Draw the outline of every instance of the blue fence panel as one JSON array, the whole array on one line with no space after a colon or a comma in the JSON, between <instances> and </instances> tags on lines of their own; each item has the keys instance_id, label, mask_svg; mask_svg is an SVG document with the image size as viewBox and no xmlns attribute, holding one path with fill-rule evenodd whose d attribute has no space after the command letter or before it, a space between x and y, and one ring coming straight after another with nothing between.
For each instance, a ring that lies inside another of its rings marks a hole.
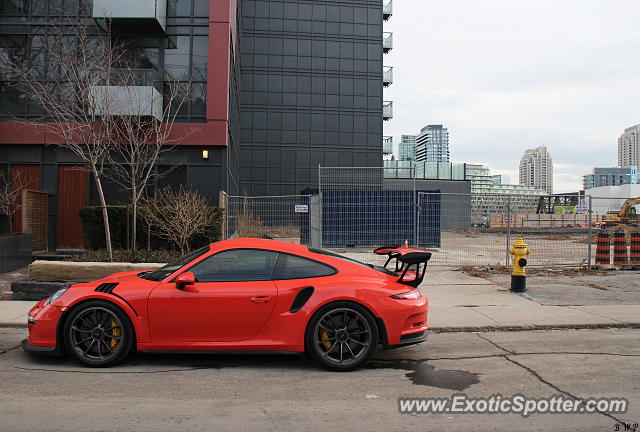
<instances>
[{"instance_id":1,"label":"blue fence panel","mask_svg":"<svg viewBox=\"0 0 640 432\"><path fill-rule=\"evenodd\" d=\"M413 245L415 237L415 231L418 227L418 243L425 247L440 247L440 202L439 195L431 195L439 198L423 199L422 217L419 216L415 204L417 197L417 191L409 190L383 190L379 191L347 190L323 190L322 222L322 232L323 246L331 248L352 247L374 247L382 245L402 244L406 239Z\"/></svg>"},{"instance_id":2,"label":"blue fence panel","mask_svg":"<svg viewBox=\"0 0 640 432\"><path fill-rule=\"evenodd\" d=\"M441 247L441 238L442 198L440 191L432 191L425 193L427 191L419 191L418 196L418 246L428 248L437 248Z\"/></svg>"}]
</instances>

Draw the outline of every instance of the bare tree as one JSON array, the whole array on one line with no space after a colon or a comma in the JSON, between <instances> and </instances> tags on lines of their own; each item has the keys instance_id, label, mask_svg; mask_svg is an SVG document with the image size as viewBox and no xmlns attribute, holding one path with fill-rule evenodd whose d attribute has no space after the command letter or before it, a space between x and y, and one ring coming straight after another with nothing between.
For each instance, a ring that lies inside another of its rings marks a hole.
<instances>
[{"instance_id":1,"label":"bare tree","mask_svg":"<svg viewBox=\"0 0 640 432\"><path fill-rule=\"evenodd\" d=\"M84 165L94 180L102 210L105 232L105 241L108 254L112 260L111 235L107 205L102 183L104 162L113 145L113 138L117 129L118 116L110 100L96 97L96 89L109 84L113 81L125 47L113 40L108 21L103 29L96 27L87 12L82 17L62 17L59 24L48 27L48 36L42 39L40 50L36 50L28 61L20 62L8 56L2 59L18 89L26 94L40 106L44 113L44 118L36 121L19 119L35 125L54 138L57 145L72 152ZM41 60L42 56L48 58L45 65Z\"/></svg>"},{"instance_id":2,"label":"bare tree","mask_svg":"<svg viewBox=\"0 0 640 432\"><path fill-rule=\"evenodd\" d=\"M138 111L150 115L134 115L122 116L114 125L114 151L110 153L109 168L105 173L112 180L130 193L130 202L132 210L131 236L133 251L137 249L137 225L138 207L149 186L155 183L163 174L158 171L157 166L165 154L190 134L194 129L180 134L174 133L173 128L177 115L187 99L189 86L188 82L171 80L171 77L165 77L164 84L165 90L163 100L156 97L140 100L139 85L150 85L159 81L153 70L139 70L134 63L123 64L119 68L119 84L122 88L118 102L130 107L137 107Z\"/></svg>"},{"instance_id":3,"label":"bare tree","mask_svg":"<svg viewBox=\"0 0 640 432\"><path fill-rule=\"evenodd\" d=\"M197 193L186 189L181 185L178 191L174 191L171 187L166 187L159 191L155 199L145 199L140 209L142 215L152 232L159 237L174 243L184 255L189 251L189 241L199 234L205 234L218 220L220 216L212 207L208 206L206 200Z\"/></svg>"},{"instance_id":4,"label":"bare tree","mask_svg":"<svg viewBox=\"0 0 640 432\"><path fill-rule=\"evenodd\" d=\"M13 217L18 209L20 204L16 205L17 200L20 196L25 184L23 177L20 173L15 174L10 177L8 173L0 172L0 214L3 214L7 216L10 234L12 231L12 227Z\"/></svg>"}]
</instances>

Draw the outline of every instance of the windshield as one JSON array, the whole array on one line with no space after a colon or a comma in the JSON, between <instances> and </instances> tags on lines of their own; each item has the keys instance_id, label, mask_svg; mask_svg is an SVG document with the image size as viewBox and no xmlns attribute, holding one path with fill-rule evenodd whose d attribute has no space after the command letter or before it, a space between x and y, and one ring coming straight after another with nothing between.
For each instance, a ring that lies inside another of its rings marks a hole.
<instances>
[{"instance_id":1,"label":"windshield","mask_svg":"<svg viewBox=\"0 0 640 432\"><path fill-rule=\"evenodd\" d=\"M332 252L320 249L315 249L309 248L309 251L315 253L329 256L340 259L372 269L376 270L383 273L390 275L397 276L397 273L391 271L385 268L385 267L364 263L360 261Z\"/></svg>"},{"instance_id":2,"label":"windshield","mask_svg":"<svg viewBox=\"0 0 640 432\"><path fill-rule=\"evenodd\" d=\"M206 246L188 254L175 261L164 266L154 271L144 272L139 274L138 277L148 280L155 281L160 281L188 263L210 250L210 246Z\"/></svg>"}]
</instances>

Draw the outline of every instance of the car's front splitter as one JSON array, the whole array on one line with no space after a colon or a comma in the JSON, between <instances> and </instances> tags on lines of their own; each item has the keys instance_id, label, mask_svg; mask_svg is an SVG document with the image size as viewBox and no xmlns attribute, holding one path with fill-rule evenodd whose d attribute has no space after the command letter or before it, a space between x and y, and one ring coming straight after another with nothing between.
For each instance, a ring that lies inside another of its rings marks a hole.
<instances>
[{"instance_id":1,"label":"car's front splitter","mask_svg":"<svg viewBox=\"0 0 640 432\"><path fill-rule=\"evenodd\" d=\"M24 339L22 342L22 347L24 351L31 354L44 355L57 356L61 356L62 352L58 348L57 346L50 347L48 346L35 346L29 343L28 339Z\"/></svg>"}]
</instances>

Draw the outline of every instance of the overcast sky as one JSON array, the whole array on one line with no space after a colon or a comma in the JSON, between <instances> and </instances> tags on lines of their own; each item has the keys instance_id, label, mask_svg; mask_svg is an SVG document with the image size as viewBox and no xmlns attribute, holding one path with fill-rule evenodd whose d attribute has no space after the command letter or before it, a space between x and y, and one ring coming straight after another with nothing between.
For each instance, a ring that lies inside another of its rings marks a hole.
<instances>
[{"instance_id":1,"label":"overcast sky","mask_svg":"<svg viewBox=\"0 0 640 432\"><path fill-rule=\"evenodd\" d=\"M452 162L482 163L490 167L493 174L510 174L512 184L518 182L518 162L526 149L546 145L553 157L555 192L577 191L581 186L582 176L592 170L593 166L615 166L617 162L617 139L624 128L640 123L640 0L394 0L394 16L385 25L385 31L394 31L394 50L384 58L385 65L394 66L394 84L385 91L385 100L394 100L394 119L385 123L385 135L393 135L396 146L402 134L415 134L426 124L443 124L449 128Z\"/></svg>"}]
</instances>

